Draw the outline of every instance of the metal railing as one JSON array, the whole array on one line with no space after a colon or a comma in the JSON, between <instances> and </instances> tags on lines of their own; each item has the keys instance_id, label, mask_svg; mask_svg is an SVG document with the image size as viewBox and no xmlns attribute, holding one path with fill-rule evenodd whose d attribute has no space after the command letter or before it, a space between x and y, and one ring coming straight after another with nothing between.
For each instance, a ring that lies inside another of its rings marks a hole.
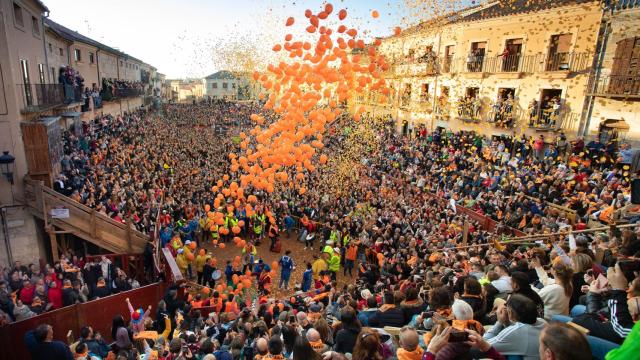
<instances>
[{"instance_id":1,"label":"metal railing","mask_svg":"<svg viewBox=\"0 0 640 360\"><path fill-rule=\"evenodd\" d=\"M588 92L592 95L610 96L619 97L640 97L640 75L633 76L621 75L606 75L595 78L593 75L590 79L588 86Z\"/></svg>"},{"instance_id":2,"label":"metal railing","mask_svg":"<svg viewBox=\"0 0 640 360\"><path fill-rule=\"evenodd\" d=\"M143 94L143 90L141 89L127 88L115 88L114 91L114 96L117 98L125 98L139 96Z\"/></svg>"},{"instance_id":3,"label":"metal railing","mask_svg":"<svg viewBox=\"0 0 640 360\"><path fill-rule=\"evenodd\" d=\"M438 57L432 56L434 57L428 56L430 57L421 57L412 61L401 61L394 65L394 74L397 76L425 76L434 75L439 72L439 68L440 62Z\"/></svg>"},{"instance_id":4,"label":"metal railing","mask_svg":"<svg viewBox=\"0 0 640 360\"><path fill-rule=\"evenodd\" d=\"M510 73L514 72L527 73L563 71L571 71L576 72L588 69L591 65L593 57L593 53L558 53L554 54L538 54L530 55L516 54L504 56L477 56L459 57L455 58L451 56L441 58L439 62L442 73Z\"/></svg>"},{"instance_id":5,"label":"metal railing","mask_svg":"<svg viewBox=\"0 0 640 360\"><path fill-rule=\"evenodd\" d=\"M593 59L593 53L556 53L554 54L549 54L546 59L544 71L581 71L590 67Z\"/></svg>"},{"instance_id":6,"label":"metal railing","mask_svg":"<svg viewBox=\"0 0 640 360\"><path fill-rule=\"evenodd\" d=\"M21 94L21 102L20 107L22 112L36 112L48 109L61 105L65 102L65 96L62 84L18 84L19 93Z\"/></svg>"}]
</instances>

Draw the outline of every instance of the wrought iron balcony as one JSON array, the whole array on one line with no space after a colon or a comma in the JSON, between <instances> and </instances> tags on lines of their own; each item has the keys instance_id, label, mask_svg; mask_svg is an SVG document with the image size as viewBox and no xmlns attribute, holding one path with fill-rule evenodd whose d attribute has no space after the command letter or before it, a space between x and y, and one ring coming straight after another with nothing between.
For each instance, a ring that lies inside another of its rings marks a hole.
<instances>
[{"instance_id":1,"label":"wrought iron balcony","mask_svg":"<svg viewBox=\"0 0 640 360\"><path fill-rule=\"evenodd\" d=\"M20 95L21 102L20 106L21 112L26 113L41 112L65 104L65 92L62 84L17 84Z\"/></svg>"},{"instance_id":2,"label":"wrought iron balcony","mask_svg":"<svg viewBox=\"0 0 640 360\"><path fill-rule=\"evenodd\" d=\"M616 75L604 75L597 78L591 76L588 86L588 94L594 96L617 98L625 98L636 99L640 98L640 76Z\"/></svg>"}]
</instances>

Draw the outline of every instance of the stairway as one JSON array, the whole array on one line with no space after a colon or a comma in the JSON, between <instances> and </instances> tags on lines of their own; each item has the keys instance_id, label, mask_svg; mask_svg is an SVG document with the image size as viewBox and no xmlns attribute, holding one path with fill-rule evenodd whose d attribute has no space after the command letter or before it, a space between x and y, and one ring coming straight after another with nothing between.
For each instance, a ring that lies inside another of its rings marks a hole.
<instances>
[{"instance_id":1,"label":"stairway","mask_svg":"<svg viewBox=\"0 0 640 360\"><path fill-rule=\"evenodd\" d=\"M59 193L48 187L41 181L25 179L25 204L30 212L35 216L45 221L52 231L60 230L71 233L104 249L113 253L122 253L131 254L142 253L146 244L150 237L130 227L75 201L70 198Z\"/></svg>"}]
</instances>

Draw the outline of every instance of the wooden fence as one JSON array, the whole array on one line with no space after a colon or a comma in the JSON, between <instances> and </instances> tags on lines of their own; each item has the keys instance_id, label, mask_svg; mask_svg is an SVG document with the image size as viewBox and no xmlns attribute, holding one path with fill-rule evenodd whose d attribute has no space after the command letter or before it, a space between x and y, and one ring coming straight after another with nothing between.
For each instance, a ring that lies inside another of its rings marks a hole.
<instances>
[{"instance_id":1,"label":"wooden fence","mask_svg":"<svg viewBox=\"0 0 640 360\"><path fill-rule=\"evenodd\" d=\"M0 345L3 350L0 353L0 360L31 359L28 350L24 344L24 337L26 333L41 324L48 324L53 327L54 339L66 342L67 338L67 333L71 330L75 338L79 337L80 329L84 326L90 325L95 332L100 332L105 341L111 343L111 324L114 317L120 313L127 322L130 316L125 299L130 298L133 306L145 308L150 304L152 307L151 316L155 317L158 302L163 296L168 284L164 283L157 283L84 303L69 306L4 326L0 328Z\"/></svg>"},{"instance_id":2,"label":"wooden fence","mask_svg":"<svg viewBox=\"0 0 640 360\"><path fill-rule=\"evenodd\" d=\"M36 216L44 220L47 225L67 231L102 248L114 253L125 253L129 254L142 253L147 242L151 238L128 225L114 220L107 216L77 202L72 199L49 188L40 181L26 179L25 184L25 201L31 212ZM68 216L51 218L51 209L68 211Z\"/></svg>"}]
</instances>

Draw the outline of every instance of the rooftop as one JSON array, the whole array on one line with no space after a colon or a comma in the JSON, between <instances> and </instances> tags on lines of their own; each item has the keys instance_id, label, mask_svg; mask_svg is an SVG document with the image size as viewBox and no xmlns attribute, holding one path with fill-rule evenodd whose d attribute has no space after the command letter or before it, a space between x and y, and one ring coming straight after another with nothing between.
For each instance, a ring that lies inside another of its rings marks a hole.
<instances>
[{"instance_id":1,"label":"rooftop","mask_svg":"<svg viewBox=\"0 0 640 360\"><path fill-rule=\"evenodd\" d=\"M54 21L49 18L45 17L44 20L45 25L52 31L61 37L67 40L84 43L90 45L94 46L99 49L112 53L119 56L146 64L145 62L134 57L121 51L101 43L77 32L70 29Z\"/></svg>"}]
</instances>

